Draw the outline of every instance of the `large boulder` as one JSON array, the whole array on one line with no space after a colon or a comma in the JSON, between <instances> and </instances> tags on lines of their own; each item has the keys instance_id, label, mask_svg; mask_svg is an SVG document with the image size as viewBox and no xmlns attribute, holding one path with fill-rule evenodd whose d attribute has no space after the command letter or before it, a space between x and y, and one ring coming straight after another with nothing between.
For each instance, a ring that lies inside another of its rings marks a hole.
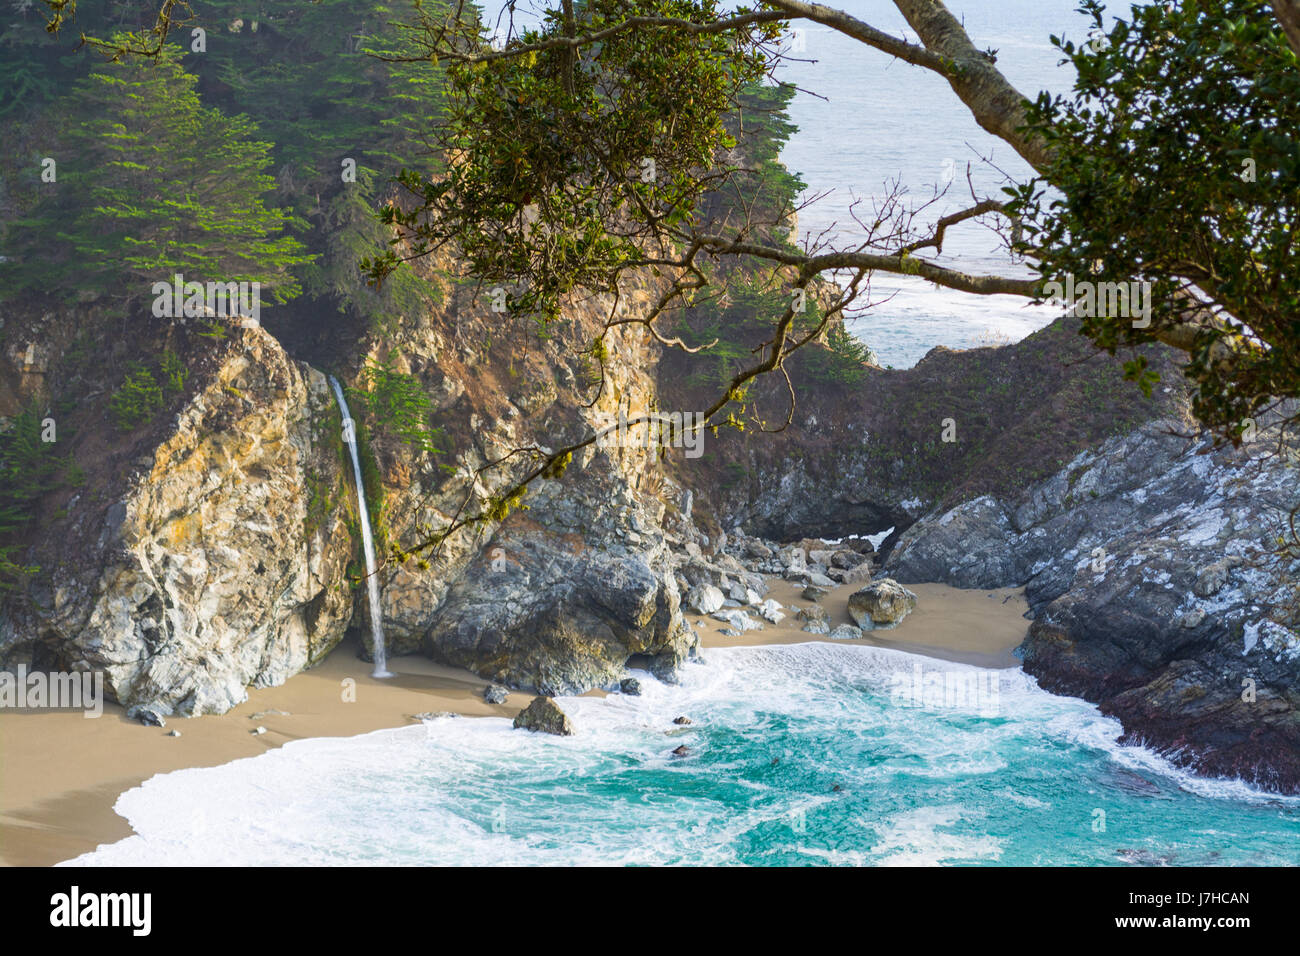
<instances>
[{"instance_id":1,"label":"large boulder","mask_svg":"<svg viewBox=\"0 0 1300 956\"><path fill-rule=\"evenodd\" d=\"M423 651L441 663L464 667L487 679L547 695L577 694L616 683L624 675L629 657L647 655L653 674L669 681L698 645L698 637L681 621L677 586L662 549L618 552L589 547L577 536L553 532L522 516L512 516L453 586L423 640Z\"/></svg>"},{"instance_id":2,"label":"large boulder","mask_svg":"<svg viewBox=\"0 0 1300 956\"><path fill-rule=\"evenodd\" d=\"M537 696L514 719L513 724L514 728L562 736L574 736L574 729L570 720L552 698L544 696Z\"/></svg>"},{"instance_id":3,"label":"large boulder","mask_svg":"<svg viewBox=\"0 0 1300 956\"><path fill-rule=\"evenodd\" d=\"M848 600L848 613L863 630L892 628L896 626L916 607L917 595L891 579L885 578L868 585L851 595Z\"/></svg>"},{"instance_id":4,"label":"large boulder","mask_svg":"<svg viewBox=\"0 0 1300 956\"><path fill-rule=\"evenodd\" d=\"M89 473L89 488L70 494L63 523L46 530L32 561L50 570L34 580L29 594L0 609L0 665L33 664L43 668L104 672L107 694L127 707L161 716L223 713L247 698L247 688L277 685L324 657L342 638L354 606L345 571L352 547L347 517L355 512L355 496L339 450L340 416L325 375L289 358L278 342L261 328L249 328L223 343L209 364L193 371L190 391L177 414L140 436L131 462L103 461L103 470Z\"/></svg>"},{"instance_id":5,"label":"large boulder","mask_svg":"<svg viewBox=\"0 0 1300 956\"><path fill-rule=\"evenodd\" d=\"M725 599L721 590L710 584L703 584L692 587L686 596L685 605L688 610L701 614L712 614L721 608Z\"/></svg>"}]
</instances>

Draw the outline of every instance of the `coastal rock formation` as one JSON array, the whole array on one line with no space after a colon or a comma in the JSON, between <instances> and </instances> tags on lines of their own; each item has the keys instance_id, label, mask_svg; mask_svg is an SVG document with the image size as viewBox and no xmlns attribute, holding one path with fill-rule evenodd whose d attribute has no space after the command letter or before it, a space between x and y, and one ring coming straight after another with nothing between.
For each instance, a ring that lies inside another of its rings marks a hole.
<instances>
[{"instance_id":1,"label":"coastal rock formation","mask_svg":"<svg viewBox=\"0 0 1300 956\"><path fill-rule=\"evenodd\" d=\"M52 669L103 670L107 691L118 701L161 716L223 712L246 698L246 687L279 684L329 651L342 637L353 606L343 575L351 545L341 497L320 490L345 488L338 438L340 420L323 374L289 359L277 341L260 329L246 329L217 356L215 366L145 452L124 469L117 484L107 476L94 495L84 490L67 494L66 518L32 550L33 562L50 570L0 612L0 662L28 661Z\"/></svg>"},{"instance_id":2,"label":"coastal rock formation","mask_svg":"<svg viewBox=\"0 0 1300 956\"><path fill-rule=\"evenodd\" d=\"M791 546L774 544L815 535L882 534L883 571L901 583L938 582L969 588L1026 586L1034 623L1022 650L1026 669L1047 689L1085 697L1120 719L1128 741L1144 741L1198 772L1238 776L1281 791L1300 791L1296 708L1300 701L1300 618L1296 617L1300 550L1285 522L1300 498L1295 449L1267 456L1279 443L1260 422L1257 440L1238 452L1212 448L1191 419L1180 372L1166 349L1143 352L1164 383L1147 399L1119 377L1117 364L1086 346L1071 319L1063 319L1011 347L960 352L938 348L903 373L870 372L852 393L805 387L789 428L746 444L728 435L690 469L698 500L715 501L713 514L695 516L745 553L759 553L740 531L763 536L761 546L783 557ZM833 553L827 573L869 573L870 564L839 569ZM938 426L949 419L956 440L944 444ZM785 562L766 573L784 573L798 562Z\"/></svg>"},{"instance_id":3,"label":"coastal rock formation","mask_svg":"<svg viewBox=\"0 0 1300 956\"><path fill-rule=\"evenodd\" d=\"M551 697L537 696L514 719L513 724L514 728L561 736L574 736L574 729L570 720Z\"/></svg>"},{"instance_id":4,"label":"coastal rock formation","mask_svg":"<svg viewBox=\"0 0 1300 956\"><path fill-rule=\"evenodd\" d=\"M1026 586L1034 622L1022 650L1025 668L1048 690L1088 698L1122 721L1127 741L1147 743L1202 773L1243 778L1266 788L1300 791L1300 638L1296 617L1300 554L1278 547L1288 538L1287 517L1300 503L1294 446L1261 440L1237 450L1215 447L1205 438L1185 437L1178 421L1153 422L1077 457L1055 475L1012 500L984 496L922 519L903 533L885 568L901 581L940 581L962 587Z\"/></svg>"},{"instance_id":5,"label":"coastal rock formation","mask_svg":"<svg viewBox=\"0 0 1300 956\"><path fill-rule=\"evenodd\" d=\"M896 626L916 607L917 595L891 579L886 578L875 582L850 595L847 604L848 613L860 628L865 630L891 628Z\"/></svg>"},{"instance_id":6,"label":"coastal rock formation","mask_svg":"<svg viewBox=\"0 0 1300 956\"><path fill-rule=\"evenodd\" d=\"M676 585L666 566L665 549L613 551L588 547L579 536L545 529L530 518L512 515L493 537L490 547L453 583L424 641L424 650L438 661L467 668L489 679L549 695L575 694L619 680L631 655L647 655L653 673L668 678L692 654L698 638L681 622ZM511 557L494 569L490 555L497 547Z\"/></svg>"}]
</instances>

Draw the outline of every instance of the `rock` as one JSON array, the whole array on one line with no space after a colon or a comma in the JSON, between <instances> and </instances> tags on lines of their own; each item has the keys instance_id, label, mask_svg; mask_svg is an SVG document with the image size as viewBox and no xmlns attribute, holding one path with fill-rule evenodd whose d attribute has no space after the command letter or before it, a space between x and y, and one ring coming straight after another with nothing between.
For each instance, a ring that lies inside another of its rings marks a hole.
<instances>
[{"instance_id":1,"label":"rock","mask_svg":"<svg viewBox=\"0 0 1300 956\"><path fill-rule=\"evenodd\" d=\"M831 579L845 585L868 583L872 578L872 567L870 562L866 562L855 567L846 569L833 568L827 572Z\"/></svg>"},{"instance_id":2,"label":"rock","mask_svg":"<svg viewBox=\"0 0 1300 956\"><path fill-rule=\"evenodd\" d=\"M289 713L272 708L264 711L260 711L248 716L249 720L261 720L268 716L290 716Z\"/></svg>"},{"instance_id":3,"label":"rock","mask_svg":"<svg viewBox=\"0 0 1300 956\"><path fill-rule=\"evenodd\" d=\"M787 571L793 573L801 573L807 570L807 555L801 547L792 547L784 550L780 553L780 558Z\"/></svg>"},{"instance_id":4,"label":"rock","mask_svg":"<svg viewBox=\"0 0 1300 956\"><path fill-rule=\"evenodd\" d=\"M159 716L223 713L247 699L247 688L276 686L326 655L341 640L353 610L353 595L344 583L352 543L345 518L351 507L351 481L338 450L338 413L324 374L290 358L276 339L260 327L236 332L239 340L193 367L182 403L157 420L146 442L116 446L139 450L148 462L139 481L101 471L88 477L102 506L71 509L67 521L52 523L33 561L48 570L48 600L0 610L0 666L31 652L32 634L59 647L58 653L104 673L105 697Z\"/></svg>"},{"instance_id":5,"label":"rock","mask_svg":"<svg viewBox=\"0 0 1300 956\"><path fill-rule=\"evenodd\" d=\"M813 585L810 584L803 589L800 596L805 600L819 602L829 592L826 588Z\"/></svg>"},{"instance_id":6,"label":"rock","mask_svg":"<svg viewBox=\"0 0 1300 956\"><path fill-rule=\"evenodd\" d=\"M685 745L680 745L671 752L673 757L683 757L688 756L690 752L688 747Z\"/></svg>"},{"instance_id":7,"label":"rock","mask_svg":"<svg viewBox=\"0 0 1300 956\"><path fill-rule=\"evenodd\" d=\"M815 586L829 589L834 587L836 582L825 574L817 572L812 572L807 575L808 584Z\"/></svg>"},{"instance_id":8,"label":"rock","mask_svg":"<svg viewBox=\"0 0 1300 956\"><path fill-rule=\"evenodd\" d=\"M1206 567L1200 571L1193 587L1193 591L1198 597L1207 598L1218 593L1228 582L1230 563L1226 560L1220 560Z\"/></svg>"},{"instance_id":9,"label":"rock","mask_svg":"<svg viewBox=\"0 0 1300 956\"><path fill-rule=\"evenodd\" d=\"M916 606L917 598L915 594L892 579L885 578L868 585L850 596L848 602L848 613L862 629L892 628L904 619Z\"/></svg>"},{"instance_id":10,"label":"rock","mask_svg":"<svg viewBox=\"0 0 1300 956\"><path fill-rule=\"evenodd\" d=\"M685 604L688 609L700 614L711 614L717 611L723 606L724 600L723 592L718 588L712 585L696 585L687 593Z\"/></svg>"},{"instance_id":11,"label":"rock","mask_svg":"<svg viewBox=\"0 0 1300 956\"><path fill-rule=\"evenodd\" d=\"M857 567L870 560L868 556L851 550L841 550L836 552L831 556L830 563L834 569L848 570Z\"/></svg>"},{"instance_id":12,"label":"rock","mask_svg":"<svg viewBox=\"0 0 1300 956\"><path fill-rule=\"evenodd\" d=\"M507 701L508 695L508 689L498 684L490 683L484 689L483 694L483 698L487 703L495 705L503 704Z\"/></svg>"},{"instance_id":13,"label":"rock","mask_svg":"<svg viewBox=\"0 0 1300 956\"><path fill-rule=\"evenodd\" d=\"M762 625L744 612L739 610L725 610L712 614L713 618L726 624L738 634L750 630L762 629Z\"/></svg>"},{"instance_id":14,"label":"rock","mask_svg":"<svg viewBox=\"0 0 1300 956\"><path fill-rule=\"evenodd\" d=\"M576 523L591 520L590 515L546 496L563 492L560 483L549 483L527 513L513 513L489 540L485 553L451 585L420 645L437 662L467 668L487 680L549 696L574 695L615 684L625 675L627 659L635 654L650 657L649 670L658 678L671 681L674 671L698 650L698 636L683 622L666 542L634 550L600 546L593 530L589 538L540 524L539 515L548 510ZM482 565L495 550L507 556L496 571Z\"/></svg>"},{"instance_id":15,"label":"rock","mask_svg":"<svg viewBox=\"0 0 1300 956\"><path fill-rule=\"evenodd\" d=\"M410 719L416 720L421 722L426 721L460 717L458 713L442 711L443 712L424 712L412 715L408 715Z\"/></svg>"},{"instance_id":16,"label":"rock","mask_svg":"<svg viewBox=\"0 0 1300 956\"><path fill-rule=\"evenodd\" d=\"M728 592L728 597L740 604L744 604L751 603L749 599L748 589L740 582L733 583Z\"/></svg>"},{"instance_id":17,"label":"rock","mask_svg":"<svg viewBox=\"0 0 1300 956\"><path fill-rule=\"evenodd\" d=\"M966 588L1025 587L1033 623L1020 650L1025 671L1049 692L1084 698L1121 722L1126 742L1141 742L1193 772L1244 780L1269 791L1300 794L1300 623L1287 596L1295 593L1296 565L1277 556L1265 529L1278 527L1300 502L1300 483L1287 453L1297 450L1293 435L1282 454L1260 454L1279 439L1276 424L1261 416L1256 443L1215 447L1209 436L1189 442L1180 416L1154 420L1081 451L1047 478L997 497L986 495L924 516L901 533L884 568L897 581L935 581Z\"/></svg>"},{"instance_id":18,"label":"rock","mask_svg":"<svg viewBox=\"0 0 1300 956\"><path fill-rule=\"evenodd\" d=\"M799 609L796 613L796 617L801 620L808 622L824 622L828 621L828 614L824 607L818 604L815 604L808 607Z\"/></svg>"},{"instance_id":19,"label":"rock","mask_svg":"<svg viewBox=\"0 0 1300 956\"><path fill-rule=\"evenodd\" d=\"M163 717L156 711L147 707L136 705L128 708L126 714L127 718L139 721L142 724L150 726L165 727L165 721Z\"/></svg>"},{"instance_id":20,"label":"rock","mask_svg":"<svg viewBox=\"0 0 1300 956\"><path fill-rule=\"evenodd\" d=\"M562 736L570 736L575 733L568 717L558 706L552 698L544 696L538 696L514 718L513 727Z\"/></svg>"},{"instance_id":21,"label":"rock","mask_svg":"<svg viewBox=\"0 0 1300 956\"><path fill-rule=\"evenodd\" d=\"M181 737L182 735L180 731L173 729L166 734L166 736L171 737Z\"/></svg>"},{"instance_id":22,"label":"rock","mask_svg":"<svg viewBox=\"0 0 1300 956\"><path fill-rule=\"evenodd\" d=\"M828 620L810 620L800 629L804 632L821 635L828 634L830 630L830 626Z\"/></svg>"},{"instance_id":23,"label":"rock","mask_svg":"<svg viewBox=\"0 0 1300 956\"><path fill-rule=\"evenodd\" d=\"M808 553L808 560L813 563L823 566L830 565L836 552L828 549L824 550L810 550Z\"/></svg>"},{"instance_id":24,"label":"rock","mask_svg":"<svg viewBox=\"0 0 1300 956\"><path fill-rule=\"evenodd\" d=\"M759 615L764 619L773 624L779 624L784 619L785 615L782 610L782 606L774 600L768 599L762 603L758 610Z\"/></svg>"},{"instance_id":25,"label":"rock","mask_svg":"<svg viewBox=\"0 0 1300 956\"><path fill-rule=\"evenodd\" d=\"M262 735L267 733L267 729L263 726L258 726L250 731L250 734L255 735Z\"/></svg>"},{"instance_id":26,"label":"rock","mask_svg":"<svg viewBox=\"0 0 1300 956\"><path fill-rule=\"evenodd\" d=\"M688 717L684 716L678 716L673 721L674 724L683 726L692 724L692 720Z\"/></svg>"},{"instance_id":27,"label":"rock","mask_svg":"<svg viewBox=\"0 0 1300 956\"><path fill-rule=\"evenodd\" d=\"M641 684L637 679L628 677L621 680L619 685L620 693L631 696L640 696L642 692Z\"/></svg>"},{"instance_id":28,"label":"rock","mask_svg":"<svg viewBox=\"0 0 1300 956\"><path fill-rule=\"evenodd\" d=\"M863 630L852 625L842 624L829 631L828 637L837 640L848 640L861 639L864 635Z\"/></svg>"}]
</instances>

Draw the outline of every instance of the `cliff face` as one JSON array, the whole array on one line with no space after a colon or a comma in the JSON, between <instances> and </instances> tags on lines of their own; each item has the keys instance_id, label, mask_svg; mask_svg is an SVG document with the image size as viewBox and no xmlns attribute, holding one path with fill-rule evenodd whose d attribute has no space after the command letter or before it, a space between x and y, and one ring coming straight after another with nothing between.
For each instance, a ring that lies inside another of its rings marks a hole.
<instances>
[{"instance_id":1,"label":"cliff face","mask_svg":"<svg viewBox=\"0 0 1300 956\"><path fill-rule=\"evenodd\" d=\"M1237 453L1194 436L1167 356L1151 356L1169 384L1148 401L1062 323L1009 348L934 352L911 371L868 370L854 388L799 381L790 427L771 435L706 435L703 458L663 457L638 434L587 448L560 477L541 481L505 521L476 524L405 564L387 559L380 570L383 623L392 652L425 654L502 682L555 695L611 685L634 657L667 678L698 646L679 614L681 580L737 526L776 540L896 531L884 546L886 572L904 582L937 581L967 587L1026 586L1035 622L1022 650L1026 668L1049 689L1083 696L1120 718L1130 739L1147 741L1200 771L1241 776L1281 790L1300 790L1300 645L1294 604L1299 562L1276 553L1281 520L1300 502L1293 452L1258 460L1268 437ZM70 444L90 481L46 494L24 560L42 567L25 592L5 594L0 612L0 664L104 669L117 700L177 714L227 710L249 686L280 682L328 652L351 626L366 641L354 496L339 436L342 423L321 371L291 358L267 331L245 330L232 340L193 351L187 389L151 424L120 436L104 420L105 389L85 385ZM449 288L443 306L398 324L334 371L346 382L362 381L361 369L383 363L413 377L434 401L441 453L417 451L372 422L367 430L368 492L380 539L411 550L461 512L471 480L479 503L531 467L524 449L582 438L620 414L702 408L704 397L681 389L679 369L628 328L610 335L606 378L583 359L609 303L575 303L566 322L542 335L525 321L511 326L468 289ZM73 349L75 315L7 324L3 398L14 407L34 396L57 405L60 369ZM757 398L773 408L780 384Z\"/></svg>"},{"instance_id":2,"label":"cliff face","mask_svg":"<svg viewBox=\"0 0 1300 956\"><path fill-rule=\"evenodd\" d=\"M61 489L46 496L22 558L41 568L23 591L0 596L0 664L106 670L108 689L118 701L168 714L220 713L245 698L245 687L279 683L326 654L351 626L368 643L355 494L340 434L342 422L323 371L289 358L277 339L262 329L242 330L220 345L182 332L154 330L184 354L190 368L186 393L146 424L124 433L108 424L105 405L122 372L77 379L78 407L64 443L88 476L83 490ZM617 358L598 387L580 354L591 345L607 303L577 303L553 337L540 336L526 320L511 326L469 290L451 287L443 305L387 331L337 373L345 383L359 383L363 367L383 363L415 378L434 401L442 453L423 452L385 433L381 422L359 420L368 467L367 491L380 542L382 615L391 653L422 652L514 686L574 694L619 680L631 656L644 654L664 677L694 650L696 638L683 624L662 523L677 492L664 486L656 452L635 439L588 450L562 477L541 483L504 525L481 523L404 563L383 559L386 541L413 549L460 512L471 484L481 498L508 486L532 464L518 449L582 437L619 412L632 418L655 406L654 353L638 335L618 330L606 342ZM27 401L56 405L80 316L49 314L9 326L9 360L1 375L13 411ZM99 324L95 340L109 357L111 333ZM45 343L34 367L22 339Z\"/></svg>"},{"instance_id":3,"label":"cliff face","mask_svg":"<svg viewBox=\"0 0 1300 956\"><path fill-rule=\"evenodd\" d=\"M790 428L772 440L714 444L692 473L699 489L718 483L718 512L701 520L782 539L896 531L885 543L884 573L904 582L940 582L966 588L1026 587L1034 623L1021 650L1026 668L1048 690L1084 697L1121 720L1128 740L1147 743L1197 771L1240 777L1280 791L1300 791L1300 625L1297 605L1300 553L1279 553L1288 515L1300 502L1295 439L1282 440L1261 421L1257 440L1238 451L1213 447L1189 419L1177 369L1158 351L1150 356L1164 381L1150 402L1060 323L1012 347L957 353L938 349L911 371L875 373L852 395L805 389ZM942 442L941 419L952 425L954 442Z\"/></svg>"},{"instance_id":4,"label":"cliff face","mask_svg":"<svg viewBox=\"0 0 1300 956\"><path fill-rule=\"evenodd\" d=\"M341 639L352 607L343 579L349 535L338 502L319 499L319 489L340 486L343 474L338 450L338 417L323 374L290 360L272 337L254 328L227 345L176 414L130 462L106 457L92 484L62 492L63 515L44 525L29 554L42 569L23 598L10 598L0 621L0 658L7 666L22 661L58 668L104 670L108 691L121 702L184 715L224 711L245 698L247 687L280 683L326 653ZM83 425L79 438L88 459L95 455L95 436Z\"/></svg>"},{"instance_id":5,"label":"cliff face","mask_svg":"<svg viewBox=\"0 0 1300 956\"><path fill-rule=\"evenodd\" d=\"M1080 456L1059 473L1011 498L983 497L918 522L902 537L885 566L902 581L941 580L969 588L1025 584L1035 622L1022 649L1026 668L1049 690L1090 699L1123 722L1128 740L1150 744L1203 773L1232 776L1284 791L1300 790L1300 635L1297 631L1296 582L1300 580L1300 556L1280 552L1277 541L1288 536L1287 517L1300 503L1293 444L1262 439L1237 451L1172 433L1179 423L1157 421Z\"/></svg>"},{"instance_id":6,"label":"cliff face","mask_svg":"<svg viewBox=\"0 0 1300 956\"><path fill-rule=\"evenodd\" d=\"M697 638L684 625L663 526L681 492L666 482L655 451L634 430L622 444L615 438L583 450L559 479L540 480L503 524L489 523L455 534L442 548L425 553L430 567L422 570L415 561L385 567L382 576L383 627L396 651L419 652L498 681L551 694L576 693L617 682L632 655L646 655L664 676L693 651ZM572 304L563 324L541 339L527 323L511 324L468 290L452 290L448 306L390 338L372 360L398 355L431 394L441 397L435 418L449 452L430 461L396 442L377 440L375 447L384 483L386 528L389 540L411 549L459 513L470 477L489 495L507 488L537 462L515 450L534 446L552 448L592 434L621 414L632 420L656 407L656 349L634 332L616 329L605 338L613 357L603 378L584 358L611 303L599 298ZM649 296L645 288L631 287L623 294L634 306Z\"/></svg>"}]
</instances>

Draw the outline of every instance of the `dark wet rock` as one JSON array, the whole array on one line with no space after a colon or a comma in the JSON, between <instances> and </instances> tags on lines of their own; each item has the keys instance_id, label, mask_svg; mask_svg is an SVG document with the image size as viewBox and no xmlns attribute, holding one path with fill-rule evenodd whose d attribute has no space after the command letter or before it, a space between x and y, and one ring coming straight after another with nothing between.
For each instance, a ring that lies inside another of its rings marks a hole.
<instances>
[{"instance_id":1,"label":"dark wet rock","mask_svg":"<svg viewBox=\"0 0 1300 956\"><path fill-rule=\"evenodd\" d=\"M692 720L688 717L684 716L677 716L673 721L674 724L681 725L688 725L692 724Z\"/></svg>"},{"instance_id":2,"label":"dark wet rock","mask_svg":"<svg viewBox=\"0 0 1300 956\"><path fill-rule=\"evenodd\" d=\"M487 703L495 705L503 704L507 701L508 695L508 689L498 684L492 683L486 686L483 692L483 698Z\"/></svg>"},{"instance_id":3,"label":"dark wet rock","mask_svg":"<svg viewBox=\"0 0 1300 956\"><path fill-rule=\"evenodd\" d=\"M689 755L690 751L686 745L680 745L671 752L674 757L684 757Z\"/></svg>"},{"instance_id":4,"label":"dark wet rock","mask_svg":"<svg viewBox=\"0 0 1300 956\"><path fill-rule=\"evenodd\" d=\"M136 720L142 724L149 726L164 727L165 723L164 717L156 711L147 707L137 705L128 708L126 714L128 719Z\"/></svg>"},{"instance_id":5,"label":"dark wet rock","mask_svg":"<svg viewBox=\"0 0 1300 956\"><path fill-rule=\"evenodd\" d=\"M1126 741L1141 741L1197 772L1238 777L1269 789L1300 793L1300 626L1293 602L1300 561L1276 553L1276 536L1300 498L1297 468L1285 455L1265 455L1266 440L1235 450L1171 434L1179 423L1154 423L1078 456L1055 475L1009 500L983 497L922 519L904 533L885 564L899 581L938 581L962 587L1025 586L1034 622L1021 649L1025 668L1048 691L1085 698L1122 721Z\"/></svg>"},{"instance_id":6,"label":"dark wet rock","mask_svg":"<svg viewBox=\"0 0 1300 956\"><path fill-rule=\"evenodd\" d=\"M538 696L514 718L513 726L518 729L526 729L531 731L563 736L570 736L574 734L574 730L568 717L550 697Z\"/></svg>"},{"instance_id":7,"label":"dark wet rock","mask_svg":"<svg viewBox=\"0 0 1300 956\"><path fill-rule=\"evenodd\" d=\"M577 694L619 681L631 655L648 655L652 674L668 681L698 647L698 636L684 624L679 612L677 588L671 574L662 570L668 558L662 542L649 551L614 552L586 546L575 536L548 531L525 519L511 518L492 540L512 559L494 572L486 567L462 576L450 589L440 612L424 639L424 650L437 661L466 668L488 679L549 695Z\"/></svg>"},{"instance_id":8,"label":"dark wet rock","mask_svg":"<svg viewBox=\"0 0 1300 956\"><path fill-rule=\"evenodd\" d=\"M640 696L642 692L641 684L637 679L628 677L620 681L619 688L621 693L630 696Z\"/></svg>"}]
</instances>

